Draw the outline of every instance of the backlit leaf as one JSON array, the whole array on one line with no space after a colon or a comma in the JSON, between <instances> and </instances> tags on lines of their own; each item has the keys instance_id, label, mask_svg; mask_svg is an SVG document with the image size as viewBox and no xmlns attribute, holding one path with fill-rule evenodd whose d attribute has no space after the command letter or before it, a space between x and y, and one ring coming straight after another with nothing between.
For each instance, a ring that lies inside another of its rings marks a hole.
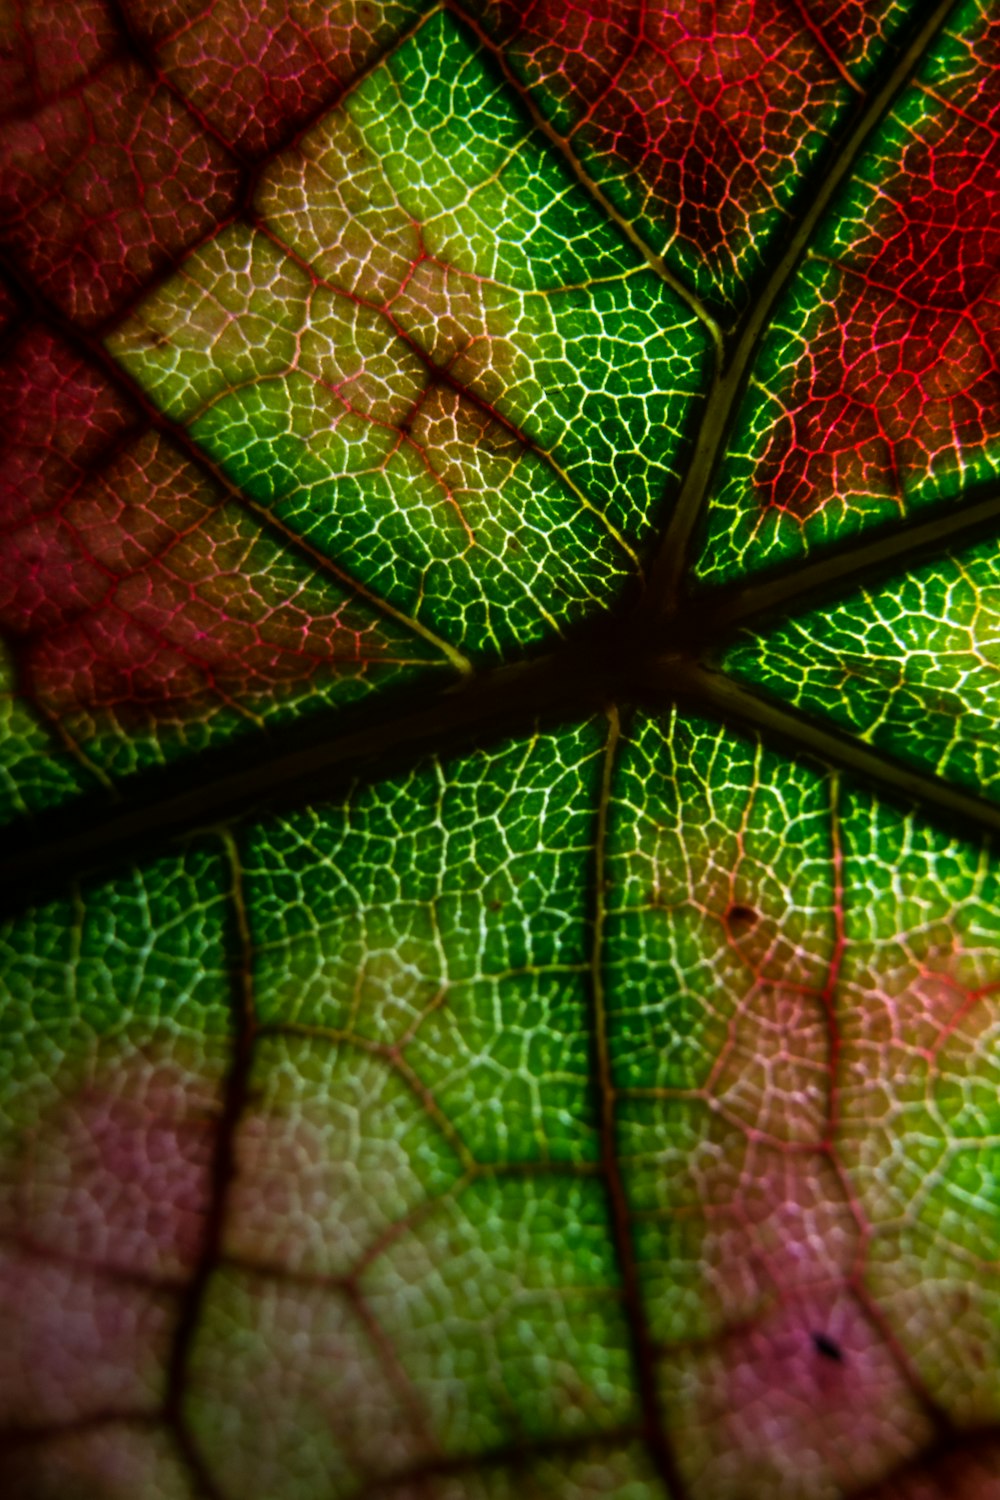
<instances>
[{"instance_id":1,"label":"backlit leaf","mask_svg":"<svg viewBox=\"0 0 1000 1500\"><path fill-rule=\"evenodd\" d=\"M983 0L682 0L682 4L387 0L13 0L0 6L0 879L0 1490L23 1500L990 1500L1000 1492L1000 862L997 563L1000 32Z\"/></svg>"}]
</instances>

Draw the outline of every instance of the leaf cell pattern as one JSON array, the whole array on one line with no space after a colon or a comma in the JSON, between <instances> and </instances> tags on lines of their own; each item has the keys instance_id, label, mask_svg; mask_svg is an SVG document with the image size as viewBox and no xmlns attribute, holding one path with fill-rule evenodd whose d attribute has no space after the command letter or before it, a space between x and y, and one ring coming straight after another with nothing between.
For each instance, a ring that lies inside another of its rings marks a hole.
<instances>
[{"instance_id":1,"label":"leaf cell pattern","mask_svg":"<svg viewBox=\"0 0 1000 1500\"><path fill-rule=\"evenodd\" d=\"M289 153L278 156L258 181L259 229L230 228L191 259L110 341L111 351L165 410L243 486L391 602L471 654L499 653L559 628L610 597L638 564L634 547L646 537L675 464L707 347L704 329L554 159L531 139L527 119L453 21L440 12L374 70ZM603 393L609 368L616 370L616 390Z\"/></svg>"},{"instance_id":2,"label":"leaf cell pattern","mask_svg":"<svg viewBox=\"0 0 1000 1500\"><path fill-rule=\"evenodd\" d=\"M812 243L763 342L723 474L699 574L721 580L808 549L951 495L958 486L995 479L1000 440L1000 393L997 386L997 276L989 246L1000 196L1000 91L991 63L1000 42L998 23L983 6L966 6L934 48L863 155Z\"/></svg>"},{"instance_id":3,"label":"leaf cell pattern","mask_svg":"<svg viewBox=\"0 0 1000 1500\"><path fill-rule=\"evenodd\" d=\"M71 744L85 742L88 779L153 762L232 734L241 724L258 725L325 700L346 702L383 680L441 660L439 652L328 579L318 585L315 567L293 556L163 435L143 426L110 385L49 335L32 330L13 347L7 370L11 420L6 447L9 525L0 545L0 616L17 655L23 686L45 718ZM11 795L32 806L34 769L28 764L22 777L11 772Z\"/></svg>"},{"instance_id":4,"label":"leaf cell pattern","mask_svg":"<svg viewBox=\"0 0 1000 1500\"><path fill-rule=\"evenodd\" d=\"M0 809L7 847L0 857L0 1489L32 1500L959 1500L1000 1495L998 1352L1000 957L997 638L997 24L983 0L743 0L729 5L269 0L18 0L0 11Z\"/></svg>"},{"instance_id":5,"label":"leaf cell pattern","mask_svg":"<svg viewBox=\"0 0 1000 1500\"><path fill-rule=\"evenodd\" d=\"M996 554L989 542L921 566L878 587L858 593L821 612L792 618L766 635L738 642L725 655L729 671L809 711L820 712L865 740L995 798L999 772L991 728L995 711L998 610Z\"/></svg>"},{"instance_id":6,"label":"leaf cell pattern","mask_svg":"<svg viewBox=\"0 0 1000 1500\"><path fill-rule=\"evenodd\" d=\"M857 85L850 72L876 51L897 7L871 6L861 24L848 25L849 45L839 53L835 17L805 16L803 6L783 0L756 0L725 8L690 0L678 5L549 0L526 6L495 0L479 7L491 33L504 48L516 77L529 87L547 117L618 210L635 225L652 249L668 258L699 293L714 301L745 302L766 243L777 231L803 172L822 151L824 137L844 112Z\"/></svg>"}]
</instances>

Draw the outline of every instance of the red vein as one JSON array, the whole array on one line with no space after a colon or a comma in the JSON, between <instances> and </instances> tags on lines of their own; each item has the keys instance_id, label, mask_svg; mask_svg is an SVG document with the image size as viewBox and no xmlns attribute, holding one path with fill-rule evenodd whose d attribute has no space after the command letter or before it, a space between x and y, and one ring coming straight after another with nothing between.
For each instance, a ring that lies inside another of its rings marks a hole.
<instances>
[{"instance_id":1,"label":"red vein","mask_svg":"<svg viewBox=\"0 0 1000 1500\"><path fill-rule=\"evenodd\" d=\"M829 41L822 28L810 14L807 0L793 0L793 5L803 25L808 31L827 59L845 83L855 92L863 94L864 90L850 72Z\"/></svg>"}]
</instances>

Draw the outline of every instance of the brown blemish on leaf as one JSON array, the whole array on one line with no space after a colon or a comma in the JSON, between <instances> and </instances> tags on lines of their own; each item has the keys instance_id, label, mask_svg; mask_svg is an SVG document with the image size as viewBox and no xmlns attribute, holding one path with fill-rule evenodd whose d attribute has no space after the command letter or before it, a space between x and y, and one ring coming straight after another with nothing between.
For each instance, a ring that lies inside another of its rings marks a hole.
<instances>
[{"instance_id":1,"label":"brown blemish on leaf","mask_svg":"<svg viewBox=\"0 0 1000 1500\"><path fill-rule=\"evenodd\" d=\"M725 913L725 920L731 935L738 938L744 935L753 929L759 920L759 913L751 906L740 904L732 904Z\"/></svg>"}]
</instances>

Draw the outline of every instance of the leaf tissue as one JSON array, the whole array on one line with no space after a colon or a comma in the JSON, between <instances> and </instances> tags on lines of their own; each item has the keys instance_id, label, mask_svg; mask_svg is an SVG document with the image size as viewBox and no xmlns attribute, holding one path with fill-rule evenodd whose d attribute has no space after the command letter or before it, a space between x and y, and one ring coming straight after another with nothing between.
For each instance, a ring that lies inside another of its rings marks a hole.
<instances>
[{"instance_id":1,"label":"leaf tissue","mask_svg":"<svg viewBox=\"0 0 1000 1500\"><path fill-rule=\"evenodd\" d=\"M988 0L4 0L0 7L0 1300L0 1490L17 1500L992 1500L1000 1494L1000 16Z\"/></svg>"}]
</instances>

